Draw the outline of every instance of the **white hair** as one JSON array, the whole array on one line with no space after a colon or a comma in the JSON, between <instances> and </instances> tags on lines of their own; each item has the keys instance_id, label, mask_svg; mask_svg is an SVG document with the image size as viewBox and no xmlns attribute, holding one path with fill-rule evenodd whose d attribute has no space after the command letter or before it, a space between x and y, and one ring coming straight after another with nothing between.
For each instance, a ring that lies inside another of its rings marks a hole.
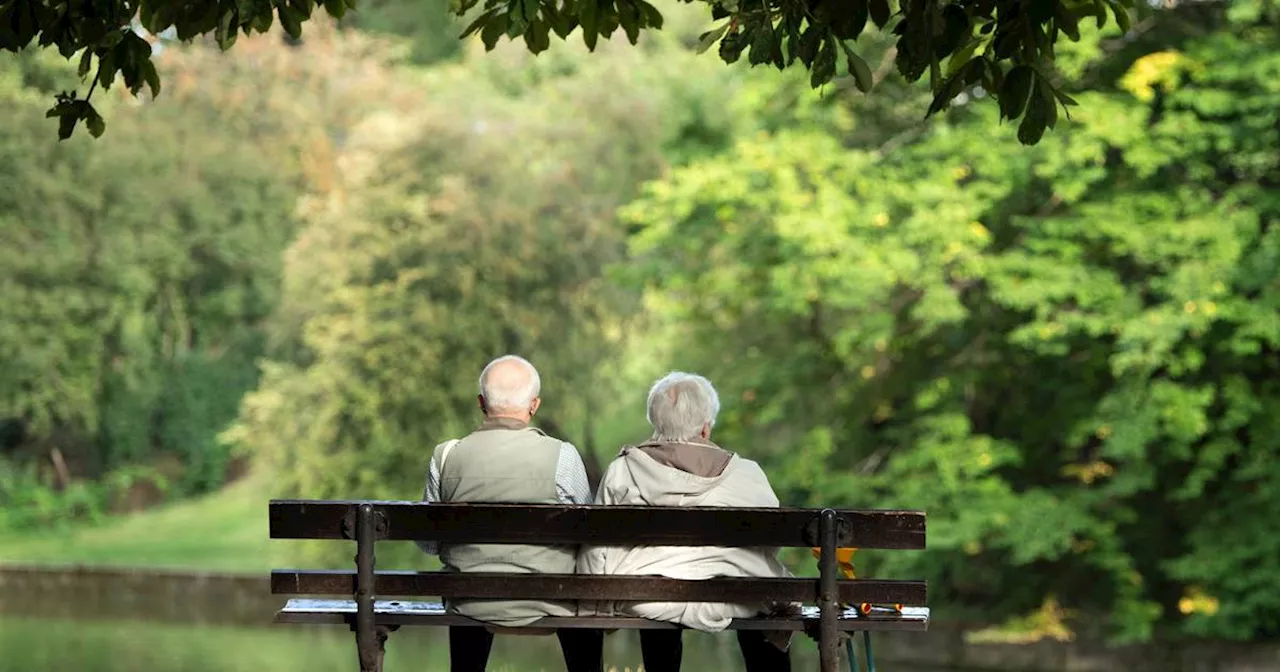
<instances>
[{"instance_id":1,"label":"white hair","mask_svg":"<svg viewBox=\"0 0 1280 672\"><path fill-rule=\"evenodd\" d=\"M647 418L654 430L653 439L661 441L685 441L697 438L705 425L714 426L720 407L718 395L708 379L699 375L682 372L671 372L657 381L650 389L647 404Z\"/></svg>"},{"instance_id":2,"label":"white hair","mask_svg":"<svg viewBox=\"0 0 1280 672\"><path fill-rule=\"evenodd\" d=\"M479 391L490 411L506 412L526 410L540 393L540 377L535 367L524 358L514 355L506 355L493 360L484 369L479 378ZM528 371L528 376L522 380L518 379L514 381L504 375L495 381L490 381L490 374L495 367L512 361Z\"/></svg>"}]
</instances>

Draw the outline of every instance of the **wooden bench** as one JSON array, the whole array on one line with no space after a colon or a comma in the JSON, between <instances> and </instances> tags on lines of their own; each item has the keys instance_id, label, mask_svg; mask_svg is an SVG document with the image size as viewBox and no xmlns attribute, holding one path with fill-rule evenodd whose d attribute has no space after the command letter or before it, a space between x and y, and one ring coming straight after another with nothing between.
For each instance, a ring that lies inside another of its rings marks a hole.
<instances>
[{"instance_id":1,"label":"wooden bench","mask_svg":"<svg viewBox=\"0 0 1280 672\"><path fill-rule=\"evenodd\" d=\"M355 599L290 599L275 617L278 623L347 625L355 632L361 672L380 672L386 635L402 626L484 625L448 612L437 602L374 599L378 597L413 597L758 603L790 601L817 605L794 615L733 620L730 629L801 630L818 640L821 672L837 672L841 631L874 630L927 630L929 615L925 581L840 579L835 548L924 549L925 515L914 511L597 506L428 504L419 502L272 500L269 506L271 539L355 540L355 571L286 569L271 572L272 593L283 595L351 596ZM771 547L821 547L818 578L730 578L683 580L646 576L626 576L375 571L375 542L382 540L430 540L448 543L501 543ZM545 617L530 627L622 629L671 628L679 626L632 617ZM842 605L868 604L904 606L864 613Z\"/></svg>"}]
</instances>

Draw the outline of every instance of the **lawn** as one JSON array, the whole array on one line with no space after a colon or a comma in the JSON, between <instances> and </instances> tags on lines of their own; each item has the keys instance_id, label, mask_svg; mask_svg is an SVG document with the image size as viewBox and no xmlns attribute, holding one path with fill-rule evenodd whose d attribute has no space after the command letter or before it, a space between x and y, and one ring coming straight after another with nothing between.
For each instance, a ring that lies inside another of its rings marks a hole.
<instances>
[{"instance_id":1,"label":"lawn","mask_svg":"<svg viewBox=\"0 0 1280 672\"><path fill-rule=\"evenodd\" d=\"M0 564L139 567L262 574L277 567L351 568L354 549L341 542L269 540L267 504L270 498L270 478L252 476L209 495L177 502L135 514L108 518L98 524L81 524L62 529L27 531L0 531ZM424 556L410 541L378 543L377 562L380 569L438 569L438 559Z\"/></svg>"},{"instance_id":2,"label":"lawn","mask_svg":"<svg viewBox=\"0 0 1280 672\"><path fill-rule=\"evenodd\" d=\"M113 517L94 525L77 525L64 529L0 533L0 563L139 566L242 572L262 572L272 567L267 524L268 483L263 478L249 478L233 484L218 492L127 516Z\"/></svg>"}]
</instances>

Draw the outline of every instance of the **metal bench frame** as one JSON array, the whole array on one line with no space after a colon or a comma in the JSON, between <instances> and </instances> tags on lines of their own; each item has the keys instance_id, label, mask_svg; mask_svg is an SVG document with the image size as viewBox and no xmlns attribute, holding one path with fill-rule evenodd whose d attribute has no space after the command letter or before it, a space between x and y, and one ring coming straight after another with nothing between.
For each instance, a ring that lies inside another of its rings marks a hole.
<instances>
[{"instance_id":1,"label":"metal bench frame","mask_svg":"<svg viewBox=\"0 0 1280 672\"><path fill-rule=\"evenodd\" d=\"M447 611L437 602L375 600L375 596L438 596L444 598L483 598L623 601L760 602L817 602L795 615L734 620L731 629L802 631L818 640L821 672L837 672L841 632L861 630L928 630L925 581L840 579L836 548L924 549L926 520L923 512L888 510L780 509L432 504L414 502L273 500L269 506L271 539L342 539L356 541L355 572L326 570L272 570L272 593L284 595L354 595L354 600L292 599L275 615L277 624L346 624L355 632L361 672L380 672L388 633L406 625L485 625ZM441 542L762 547L820 547L819 578L724 578L694 581L645 576L621 576L375 571L374 547L378 540L421 540ZM660 629L680 626L630 617L581 616L542 618L530 628ZM864 614L843 604L906 604L901 611L886 609Z\"/></svg>"}]
</instances>

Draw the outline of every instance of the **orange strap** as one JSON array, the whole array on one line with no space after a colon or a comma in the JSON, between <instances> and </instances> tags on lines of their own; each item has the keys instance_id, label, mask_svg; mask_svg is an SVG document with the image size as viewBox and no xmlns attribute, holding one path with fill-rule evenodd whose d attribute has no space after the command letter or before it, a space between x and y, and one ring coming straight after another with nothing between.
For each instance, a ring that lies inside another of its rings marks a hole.
<instances>
[{"instance_id":1,"label":"orange strap","mask_svg":"<svg viewBox=\"0 0 1280 672\"><path fill-rule=\"evenodd\" d=\"M853 564L853 557L858 549L854 548L836 548L836 554L837 566L843 576L848 579L852 579L856 578ZM869 614L872 610L872 605L868 603L859 604L859 611L864 614ZM814 546L811 550L813 556L817 559L821 560L821 549ZM900 612L902 608L902 604L894 604L894 609Z\"/></svg>"},{"instance_id":2,"label":"orange strap","mask_svg":"<svg viewBox=\"0 0 1280 672\"><path fill-rule=\"evenodd\" d=\"M847 578L851 579L855 578L853 562L853 557L858 549L854 548L836 548L836 554L837 566L843 575ZM810 549L815 558L821 559L821 548L814 547Z\"/></svg>"}]
</instances>

